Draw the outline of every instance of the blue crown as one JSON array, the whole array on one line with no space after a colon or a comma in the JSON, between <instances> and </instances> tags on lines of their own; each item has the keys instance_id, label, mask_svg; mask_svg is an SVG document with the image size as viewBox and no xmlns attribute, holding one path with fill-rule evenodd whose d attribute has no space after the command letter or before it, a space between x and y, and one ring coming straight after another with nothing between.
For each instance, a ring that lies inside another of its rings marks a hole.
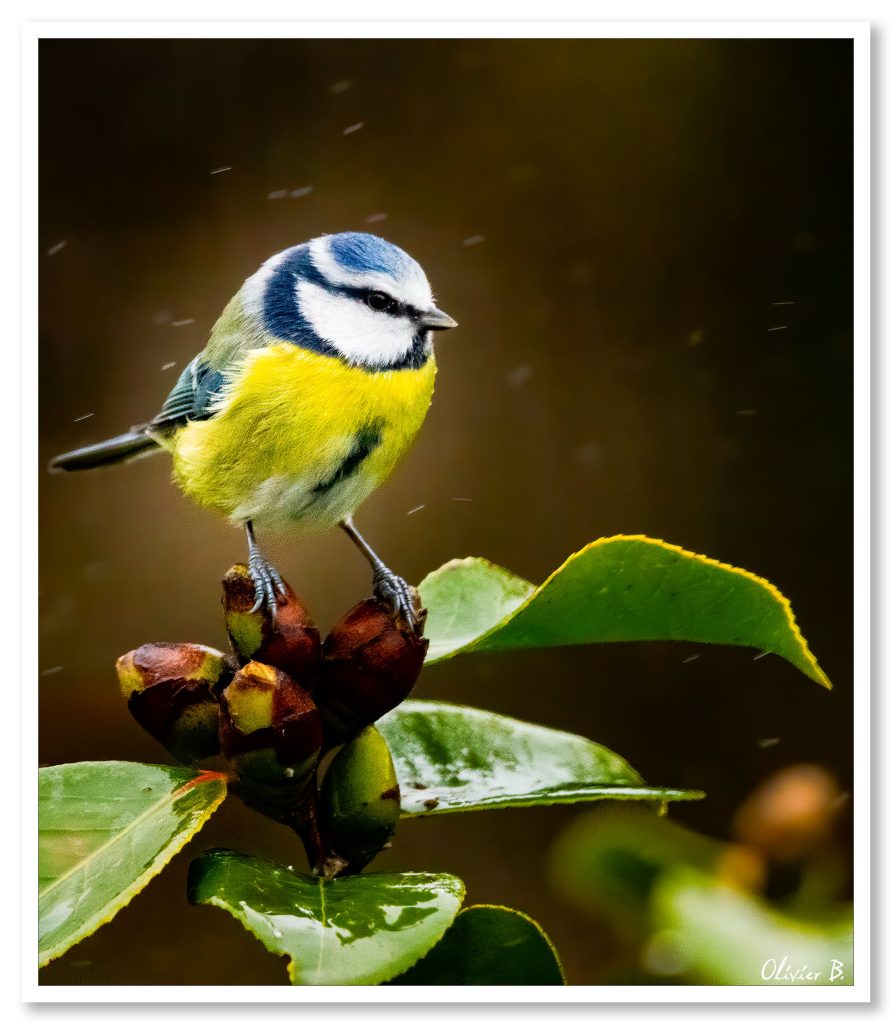
<instances>
[{"instance_id":1,"label":"blue crown","mask_svg":"<svg viewBox=\"0 0 892 1024\"><path fill-rule=\"evenodd\" d=\"M344 232L328 236L329 250L336 261L344 268L357 273L374 272L386 274L397 279L416 263L405 251L381 238L372 234L359 232Z\"/></svg>"}]
</instances>

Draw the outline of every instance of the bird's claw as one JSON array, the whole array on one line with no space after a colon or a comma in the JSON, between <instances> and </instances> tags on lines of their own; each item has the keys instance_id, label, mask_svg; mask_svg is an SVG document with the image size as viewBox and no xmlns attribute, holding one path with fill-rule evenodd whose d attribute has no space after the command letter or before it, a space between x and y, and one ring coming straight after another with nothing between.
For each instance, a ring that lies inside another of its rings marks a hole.
<instances>
[{"instance_id":1,"label":"bird's claw","mask_svg":"<svg viewBox=\"0 0 892 1024\"><path fill-rule=\"evenodd\" d=\"M402 578L387 568L382 568L375 571L373 578L373 592L375 597L390 606L396 620L404 622L418 637L422 634L427 612L421 605L417 591Z\"/></svg>"},{"instance_id":2,"label":"bird's claw","mask_svg":"<svg viewBox=\"0 0 892 1024\"><path fill-rule=\"evenodd\" d=\"M286 592L285 584L277 570L258 553L253 553L249 556L248 565L249 573L254 584L256 599L251 611L253 613L261 610L265 611L275 620L279 596L285 596Z\"/></svg>"}]
</instances>

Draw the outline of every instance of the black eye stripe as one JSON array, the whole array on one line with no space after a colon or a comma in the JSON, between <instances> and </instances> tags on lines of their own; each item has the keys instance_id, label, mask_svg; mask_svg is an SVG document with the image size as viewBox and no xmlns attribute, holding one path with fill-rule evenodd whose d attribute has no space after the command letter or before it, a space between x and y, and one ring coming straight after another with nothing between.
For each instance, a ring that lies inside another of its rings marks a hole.
<instances>
[{"instance_id":1,"label":"black eye stripe","mask_svg":"<svg viewBox=\"0 0 892 1024\"><path fill-rule=\"evenodd\" d=\"M337 290L342 293L350 296L363 302L376 311L383 312L396 317L407 317L413 320L418 320L422 315L420 311L410 304L401 302L380 289L373 289L351 288L347 286L341 286ZM372 300L372 296L382 296L388 304L376 305Z\"/></svg>"}]
</instances>

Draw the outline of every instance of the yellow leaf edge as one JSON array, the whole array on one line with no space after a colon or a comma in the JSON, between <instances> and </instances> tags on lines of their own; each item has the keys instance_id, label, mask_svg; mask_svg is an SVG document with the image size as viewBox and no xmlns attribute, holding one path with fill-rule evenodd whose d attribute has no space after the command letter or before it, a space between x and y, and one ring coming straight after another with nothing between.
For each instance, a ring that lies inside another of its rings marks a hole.
<instances>
[{"instance_id":1,"label":"yellow leaf edge","mask_svg":"<svg viewBox=\"0 0 892 1024\"><path fill-rule=\"evenodd\" d=\"M560 956L552 940L539 922L530 916L514 907L508 907L503 905L483 903L475 903L461 909L456 919L469 911L476 909L490 909L504 911L516 915L531 925L540 935L544 939L554 958L563 984L567 985L566 973Z\"/></svg>"},{"instance_id":2,"label":"yellow leaf edge","mask_svg":"<svg viewBox=\"0 0 892 1024\"><path fill-rule=\"evenodd\" d=\"M195 778L181 786L170 795L174 799L197 784L213 782L221 784L221 791L215 799L202 813L195 827L187 833L180 836L160 852L145 871L128 887L124 889L117 899L111 912L104 916L99 912L78 931L72 941L53 947L38 963L38 968L42 968L62 956L69 950L107 924L138 895L161 871L201 830L226 797L228 777L223 773L201 770Z\"/></svg>"},{"instance_id":3,"label":"yellow leaf edge","mask_svg":"<svg viewBox=\"0 0 892 1024\"><path fill-rule=\"evenodd\" d=\"M506 912L521 918L533 927L544 940L554 958L563 985L567 984L566 975L562 961L554 944L540 923L533 918L518 909L497 904L479 903L474 903L460 909L449 928L453 927L461 916L476 909L495 910ZM425 955L404 971L397 975L391 981L398 979L418 965L422 960L436 949L438 942ZM448 928L439 941L444 941L449 930Z\"/></svg>"},{"instance_id":4,"label":"yellow leaf edge","mask_svg":"<svg viewBox=\"0 0 892 1024\"><path fill-rule=\"evenodd\" d=\"M432 660L431 665L446 660L460 653L469 652L479 648L488 637L496 633L527 608L548 585L572 563L594 549L608 546L612 544L632 541L646 544L743 577L760 586L781 606L791 632L811 671L803 673L828 690L834 687L819 665L797 623L790 601L773 583L752 572L699 553L690 551L678 545L645 535L630 535L620 534L595 540L572 554L557 568L522 602L500 621L469 643ZM514 576L510 571L484 558L455 559L440 568L472 561L483 561L499 572Z\"/></svg>"}]
</instances>

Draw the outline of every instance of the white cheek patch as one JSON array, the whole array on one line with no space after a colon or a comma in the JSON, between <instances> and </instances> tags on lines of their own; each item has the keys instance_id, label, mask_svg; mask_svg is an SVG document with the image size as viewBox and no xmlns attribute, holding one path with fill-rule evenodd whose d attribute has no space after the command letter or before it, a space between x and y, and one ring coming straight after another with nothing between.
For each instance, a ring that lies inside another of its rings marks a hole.
<instances>
[{"instance_id":1,"label":"white cheek patch","mask_svg":"<svg viewBox=\"0 0 892 1024\"><path fill-rule=\"evenodd\" d=\"M398 282L390 275L374 271L354 271L338 263L331 253L329 237L323 236L310 241L309 248L312 262L321 275L332 284L361 289L380 290L402 302L418 309L426 309L433 301L430 285L421 267L413 261L408 261Z\"/></svg>"},{"instance_id":2,"label":"white cheek patch","mask_svg":"<svg viewBox=\"0 0 892 1024\"><path fill-rule=\"evenodd\" d=\"M345 295L332 293L320 286L300 279L296 284L300 310L318 336L336 348L348 362L372 366L382 366L398 362L411 350L414 340L414 328L411 322L404 318L373 310L359 300Z\"/></svg>"}]
</instances>

